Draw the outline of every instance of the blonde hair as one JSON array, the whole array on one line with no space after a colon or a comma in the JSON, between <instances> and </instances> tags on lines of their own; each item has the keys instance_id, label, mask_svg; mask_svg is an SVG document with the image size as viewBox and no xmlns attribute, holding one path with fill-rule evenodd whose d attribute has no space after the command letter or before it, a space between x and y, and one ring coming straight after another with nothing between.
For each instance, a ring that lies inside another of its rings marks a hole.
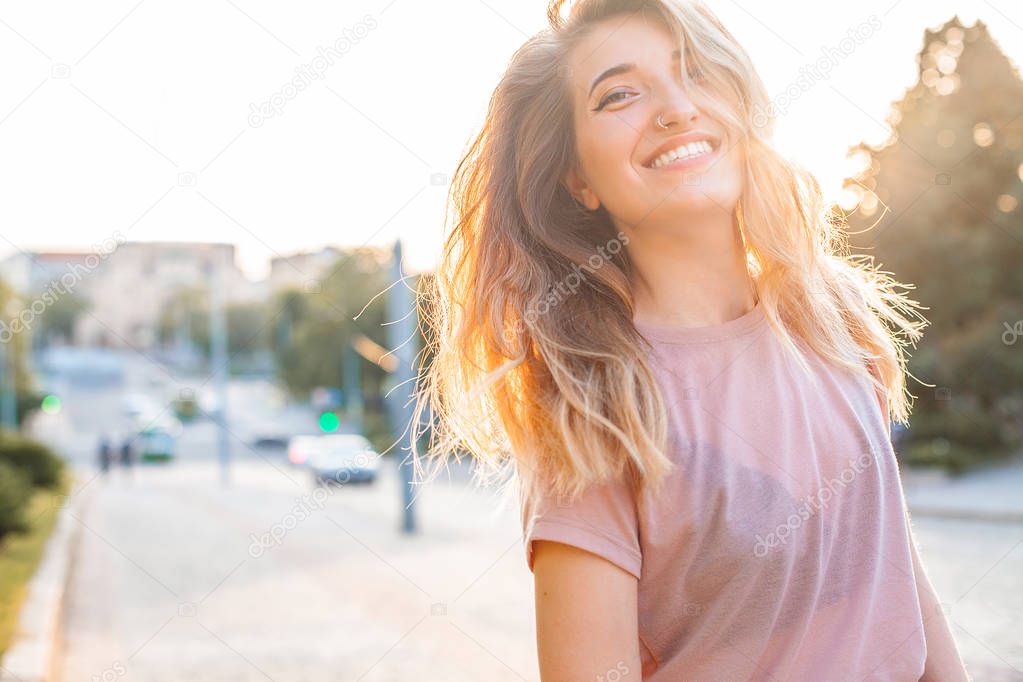
<instances>
[{"instance_id":1,"label":"blonde hair","mask_svg":"<svg viewBox=\"0 0 1023 682\"><path fill-rule=\"evenodd\" d=\"M668 26L705 77L705 86L719 97L701 104L745 150L745 189L737 208L750 271L755 277L759 303L774 332L806 371L810 371L796 344L799 339L828 362L868 376L885 398L891 418L905 424L911 406L905 384L905 345L918 339L927 320L907 318L917 305L895 289L901 285L873 267L872 258L849 256L842 221L827 210L815 177L781 157L770 145L770 120L758 121L770 108L765 88L745 51L703 4L687 0L579 0L564 17L564 0L555 0L548 7L549 27L518 48L491 98L485 124L459 164L452 180L448 218L454 221L429 296L419 304L431 364L422 372L415 413L433 418L412 420L413 455L421 432L430 427L428 455L438 466L471 455L477 481L485 484L512 471L531 495L543 490L571 498L590 485L627 472L635 486L658 487L673 466L666 453L667 410L646 357L645 342L633 326L628 257L623 248L591 268L593 253L621 239L604 208L589 212L576 203L561 180L576 160L571 93L565 66L570 51L596 22L628 13L649 12ZM556 298L553 312L537 314L574 272L581 281L568 296Z\"/></svg>"}]
</instances>

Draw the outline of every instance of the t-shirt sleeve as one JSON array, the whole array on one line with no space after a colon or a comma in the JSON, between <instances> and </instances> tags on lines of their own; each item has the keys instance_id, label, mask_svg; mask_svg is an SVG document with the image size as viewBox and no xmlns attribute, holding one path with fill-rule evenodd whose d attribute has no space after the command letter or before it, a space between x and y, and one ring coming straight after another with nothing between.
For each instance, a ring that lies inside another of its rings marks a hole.
<instances>
[{"instance_id":1,"label":"t-shirt sleeve","mask_svg":"<svg viewBox=\"0 0 1023 682\"><path fill-rule=\"evenodd\" d=\"M538 499L528 499L520 492L523 534L528 570L533 571L533 541L538 540L550 540L577 547L608 560L637 578L641 578L641 555L636 501L632 488L624 476L604 483L590 485L571 503L548 494L541 494Z\"/></svg>"},{"instance_id":2,"label":"t-shirt sleeve","mask_svg":"<svg viewBox=\"0 0 1023 682\"><path fill-rule=\"evenodd\" d=\"M879 389L875 387L874 391L877 398L884 421L890 439L891 435L891 419L889 409L887 396ZM879 380L881 379L879 371L876 365L873 361L868 361L867 366L870 373Z\"/></svg>"}]
</instances>

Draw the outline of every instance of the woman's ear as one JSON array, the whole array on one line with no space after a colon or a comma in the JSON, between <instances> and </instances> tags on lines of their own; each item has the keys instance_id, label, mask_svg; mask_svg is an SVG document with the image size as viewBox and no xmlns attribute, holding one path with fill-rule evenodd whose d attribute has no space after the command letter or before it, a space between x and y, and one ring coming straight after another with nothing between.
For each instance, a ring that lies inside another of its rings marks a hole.
<instances>
[{"instance_id":1,"label":"woman's ear","mask_svg":"<svg viewBox=\"0 0 1023 682\"><path fill-rule=\"evenodd\" d=\"M581 176L575 169L571 169L566 174L563 180L564 184L570 193L578 202L591 211L597 210L600 206L600 201Z\"/></svg>"}]
</instances>

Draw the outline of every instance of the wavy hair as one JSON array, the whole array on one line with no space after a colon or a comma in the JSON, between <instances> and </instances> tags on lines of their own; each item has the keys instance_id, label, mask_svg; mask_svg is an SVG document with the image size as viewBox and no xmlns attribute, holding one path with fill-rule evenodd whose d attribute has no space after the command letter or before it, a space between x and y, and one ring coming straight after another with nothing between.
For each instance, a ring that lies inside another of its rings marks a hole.
<instances>
[{"instance_id":1,"label":"wavy hair","mask_svg":"<svg viewBox=\"0 0 1023 682\"><path fill-rule=\"evenodd\" d=\"M831 363L870 378L894 421L907 422L912 397L905 388L906 345L916 342L927 322L890 276L874 267L871 257L849 255L842 217L826 207L814 176L783 158L772 146L769 97L746 52L703 4L690 0L579 0L568 9L564 0L554 0L548 7L549 28L526 41L515 53L491 97L485 123L455 169L445 219L451 226L431 290L419 300L430 365L421 372L415 413L432 415L411 423L413 455L422 430L431 430L427 457L436 464L430 478L451 458L472 457L476 480L484 484L510 473L531 495L543 490L571 498L590 485L627 472L634 486L658 487L673 466L667 454L667 410L648 362L646 342L634 327L627 251L605 208L590 212L576 202L561 180L576 161L568 55L596 22L641 11L664 23L703 74L701 107L721 122L744 152L745 186L735 216L762 308L774 332L807 372L798 340Z\"/></svg>"}]
</instances>

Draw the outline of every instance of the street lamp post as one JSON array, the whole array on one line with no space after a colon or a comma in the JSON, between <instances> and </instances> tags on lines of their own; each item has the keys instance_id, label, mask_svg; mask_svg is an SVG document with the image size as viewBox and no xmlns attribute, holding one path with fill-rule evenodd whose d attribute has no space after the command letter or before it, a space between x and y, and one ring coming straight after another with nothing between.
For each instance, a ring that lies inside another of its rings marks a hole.
<instances>
[{"instance_id":1,"label":"street lamp post","mask_svg":"<svg viewBox=\"0 0 1023 682\"><path fill-rule=\"evenodd\" d=\"M11 372L8 359L10 355L7 343L0 343L0 421L5 429L14 430L13 423L14 420L10 418L11 410L9 406L13 402L9 382Z\"/></svg>"},{"instance_id":2,"label":"street lamp post","mask_svg":"<svg viewBox=\"0 0 1023 682\"><path fill-rule=\"evenodd\" d=\"M214 266L211 259L206 261L207 276L210 290L210 345L211 365L217 397L218 453L221 483L226 486L230 480L230 442L227 424L228 415L227 376L228 371L227 334L223 302L222 282L220 276L220 269Z\"/></svg>"},{"instance_id":3,"label":"street lamp post","mask_svg":"<svg viewBox=\"0 0 1023 682\"><path fill-rule=\"evenodd\" d=\"M347 343L344 349L343 366L343 377L346 420L354 433L364 434L363 416L364 410L361 389L361 375L360 368L361 358L351 343Z\"/></svg>"},{"instance_id":4,"label":"street lamp post","mask_svg":"<svg viewBox=\"0 0 1023 682\"><path fill-rule=\"evenodd\" d=\"M390 392L390 409L395 432L403 435L410 424L415 410L412 403L415 381L412 365L415 355L417 320L416 315L409 313L414 303L410 290L403 281L401 262L401 243L398 239L394 244L391 281L402 282L391 287L387 305L388 319L392 321L388 326L388 346L393 349L392 355L397 361L395 371L391 374L394 384ZM415 533L416 527L413 500L413 471L410 450L408 455L403 457L399 463L399 478L401 486L403 509L403 533Z\"/></svg>"}]
</instances>

